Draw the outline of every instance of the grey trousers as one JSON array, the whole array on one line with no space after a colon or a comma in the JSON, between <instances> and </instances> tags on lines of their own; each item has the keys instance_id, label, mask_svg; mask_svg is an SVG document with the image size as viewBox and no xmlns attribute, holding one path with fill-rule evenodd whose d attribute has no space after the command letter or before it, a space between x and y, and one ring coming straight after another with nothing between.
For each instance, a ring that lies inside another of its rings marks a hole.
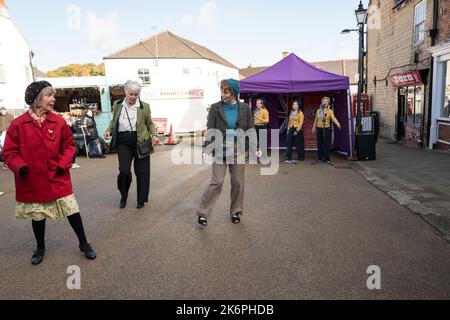
<instances>
[{"instance_id":1,"label":"grey trousers","mask_svg":"<svg viewBox=\"0 0 450 320\"><path fill-rule=\"evenodd\" d=\"M243 213L244 188L245 180L245 164L218 164L214 162L212 166L212 178L209 185L203 195L201 201L201 203L197 211L197 215L208 219L210 216L214 206L218 200L222 190L227 168L229 169L231 180L231 197L230 216L234 215L238 213Z\"/></svg>"}]
</instances>

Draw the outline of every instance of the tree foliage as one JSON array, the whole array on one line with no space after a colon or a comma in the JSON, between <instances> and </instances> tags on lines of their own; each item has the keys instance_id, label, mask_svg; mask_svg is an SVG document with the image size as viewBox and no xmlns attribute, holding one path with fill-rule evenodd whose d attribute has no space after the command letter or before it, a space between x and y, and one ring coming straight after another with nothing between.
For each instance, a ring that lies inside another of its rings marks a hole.
<instances>
[{"instance_id":1,"label":"tree foliage","mask_svg":"<svg viewBox=\"0 0 450 320\"><path fill-rule=\"evenodd\" d=\"M65 66L59 68L55 70L47 72L47 77L72 77L93 76L105 76L105 68L103 63L98 65L91 63L88 64L72 64Z\"/></svg>"}]
</instances>

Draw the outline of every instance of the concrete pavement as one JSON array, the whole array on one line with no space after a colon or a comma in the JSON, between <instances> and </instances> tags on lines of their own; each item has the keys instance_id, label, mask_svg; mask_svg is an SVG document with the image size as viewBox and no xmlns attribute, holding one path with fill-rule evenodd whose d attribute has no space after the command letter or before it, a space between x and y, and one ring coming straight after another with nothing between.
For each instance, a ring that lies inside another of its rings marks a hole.
<instances>
[{"instance_id":1,"label":"concrete pavement","mask_svg":"<svg viewBox=\"0 0 450 320\"><path fill-rule=\"evenodd\" d=\"M354 170L337 169L327 165L310 166L315 154L308 154L308 161L295 166L282 164L276 176L260 176L258 166L247 166L246 177L245 215L240 225L232 224L228 215L230 189L228 176L220 199L206 229L199 227L194 213L209 179L210 167L201 165L175 166L170 163L170 148L164 146L152 158L151 204L142 211L135 209L135 181L132 186L128 209L117 209L119 196L116 190L117 158L110 154L106 160L79 160L82 169L72 171L75 188L89 240L97 251L99 257L94 261L87 261L78 250L76 238L67 222L48 222L46 242L47 254L41 266L31 266L30 260L35 244L30 221L16 221L14 217L14 187L11 173L0 170L0 189L6 193L1 197L0 218L0 299L295 299L450 299L450 246L435 229L368 182ZM81 290L68 290L66 268L74 264L81 268ZM382 289L373 291L367 288L367 268L372 265L380 266Z\"/></svg>"},{"instance_id":2,"label":"concrete pavement","mask_svg":"<svg viewBox=\"0 0 450 320\"><path fill-rule=\"evenodd\" d=\"M406 146L401 144L393 143L385 139L380 139L377 145L377 161L363 162L351 162L352 166L370 182L400 204L417 214L440 232L444 238L450 241L450 154L442 152L420 149Z\"/></svg>"}]
</instances>

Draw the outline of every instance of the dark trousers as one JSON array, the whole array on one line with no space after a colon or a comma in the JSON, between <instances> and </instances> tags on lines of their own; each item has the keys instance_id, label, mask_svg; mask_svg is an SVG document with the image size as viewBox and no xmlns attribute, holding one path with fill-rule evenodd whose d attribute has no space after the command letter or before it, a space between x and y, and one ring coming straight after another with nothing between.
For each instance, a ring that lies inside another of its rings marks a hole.
<instances>
[{"instance_id":1,"label":"dark trousers","mask_svg":"<svg viewBox=\"0 0 450 320\"><path fill-rule=\"evenodd\" d=\"M287 159L292 161L293 144L295 144L297 150L297 154L298 160L304 160L305 156L304 147L304 133L302 129L300 132L296 135L298 136L294 136L295 131L296 133L296 128L292 128L288 131L287 140Z\"/></svg>"},{"instance_id":2,"label":"dark trousers","mask_svg":"<svg viewBox=\"0 0 450 320\"><path fill-rule=\"evenodd\" d=\"M137 183L137 200L138 204L143 204L148 202L150 187L150 157L139 159L137 151L137 134L135 133L119 133L118 138L118 144L119 174L117 180L118 188L121 194L122 200L127 200L132 180L131 164L134 159L134 167Z\"/></svg>"},{"instance_id":3,"label":"dark trousers","mask_svg":"<svg viewBox=\"0 0 450 320\"><path fill-rule=\"evenodd\" d=\"M318 159L324 161L330 161L330 154L331 140L332 132L330 128L317 128L317 135L318 155Z\"/></svg>"},{"instance_id":4,"label":"dark trousers","mask_svg":"<svg viewBox=\"0 0 450 320\"><path fill-rule=\"evenodd\" d=\"M255 125L255 127L257 135L257 147L259 151L260 149L260 141L261 139L265 139L266 141L266 146L268 149L268 142L267 144L268 134L268 126L266 125L263 126ZM267 156L267 150L261 150L262 152L262 158L266 158ZM266 132L264 135L263 132L260 133L261 130L266 130Z\"/></svg>"}]
</instances>

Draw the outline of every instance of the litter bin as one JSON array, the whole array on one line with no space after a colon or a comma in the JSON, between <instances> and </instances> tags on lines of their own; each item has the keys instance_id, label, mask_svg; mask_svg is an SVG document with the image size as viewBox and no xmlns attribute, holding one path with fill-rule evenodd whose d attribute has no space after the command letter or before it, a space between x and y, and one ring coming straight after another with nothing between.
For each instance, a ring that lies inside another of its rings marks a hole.
<instances>
[{"instance_id":1,"label":"litter bin","mask_svg":"<svg viewBox=\"0 0 450 320\"><path fill-rule=\"evenodd\" d=\"M356 134L356 142L357 160L360 161L375 161L376 159L376 135L373 133L364 133L360 134Z\"/></svg>"},{"instance_id":2,"label":"litter bin","mask_svg":"<svg viewBox=\"0 0 450 320\"><path fill-rule=\"evenodd\" d=\"M374 121L373 120L374 125L375 141L376 144L377 142L380 130L380 113L377 111L372 111L371 113L370 111L370 116L373 117Z\"/></svg>"}]
</instances>

